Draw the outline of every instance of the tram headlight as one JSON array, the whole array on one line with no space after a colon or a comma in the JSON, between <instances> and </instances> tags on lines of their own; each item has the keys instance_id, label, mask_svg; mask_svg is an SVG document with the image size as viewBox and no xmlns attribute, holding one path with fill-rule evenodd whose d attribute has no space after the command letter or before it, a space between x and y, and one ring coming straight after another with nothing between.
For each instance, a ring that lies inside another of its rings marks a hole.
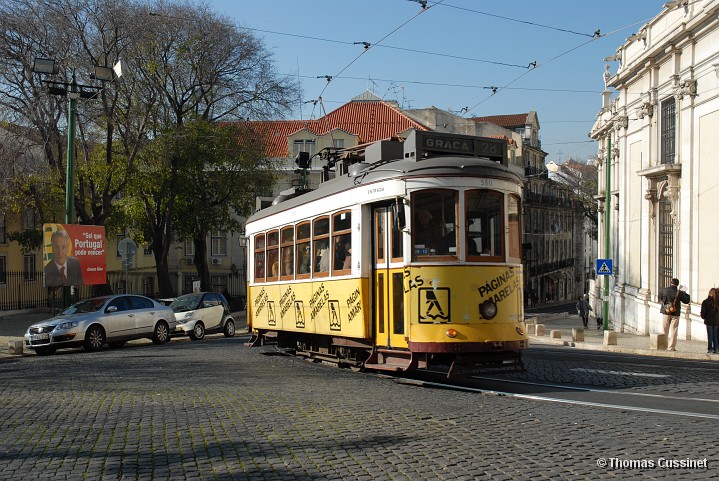
<instances>
[{"instance_id":1,"label":"tram headlight","mask_svg":"<svg viewBox=\"0 0 719 481\"><path fill-rule=\"evenodd\" d=\"M496 304L493 300L489 299L480 304L479 309L481 317L485 319L490 320L494 318L497 314L498 309Z\"/></svg>"}]
</instances>

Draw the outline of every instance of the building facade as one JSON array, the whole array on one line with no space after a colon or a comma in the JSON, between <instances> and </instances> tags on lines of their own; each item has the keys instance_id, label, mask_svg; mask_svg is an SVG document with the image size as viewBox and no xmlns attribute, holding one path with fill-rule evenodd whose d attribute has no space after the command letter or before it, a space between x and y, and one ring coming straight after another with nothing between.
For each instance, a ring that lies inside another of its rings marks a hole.
<instances>
[{"instance_id":1,"label":"building facade","mask_svg":"<svg viewBox=\"0 0 719 481\"><path fill-rule=\"evenodd\" d=\"M719 203L719 179L715 174L719 119L719 0L669 1L656 16L618 47L615 55L606 59L619 61L616 73L606 66L602 106L590 136L599 142L598 200L600 209L599 256L612 258L614 268L605 294L603 280L593 287L592 296L596 304L606 294L609 316L616 330L646 334L662 331L657 295L674 277L687 287L693 303L682 310L679 338L706 339L706 330L699 313L700 303L719 282L719 258L714 253L717 235L716 207Z\"/></svg>"}]
</instances>

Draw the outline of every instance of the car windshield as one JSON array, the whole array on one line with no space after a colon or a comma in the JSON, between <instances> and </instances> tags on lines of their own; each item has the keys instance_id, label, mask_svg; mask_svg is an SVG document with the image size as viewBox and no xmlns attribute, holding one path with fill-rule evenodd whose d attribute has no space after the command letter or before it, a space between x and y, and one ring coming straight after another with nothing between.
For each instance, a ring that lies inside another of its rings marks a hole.
<instances>
[{"instance_id":1,"label":"car windshield","mask_svg":"<svg viewBox=\"0 0 719 481\"><path fill-rule=\"evenodd\" d=\"M62 313L63 315L96 312L100 310L107 300L104 296L103 298L94 298L83 301L72 305L66 309Z\"/></svg>"},{"instance_id":2,"label":"car windshield","mask_svg":"<svg viewBox=\"0 0 719 481\"><path fill-rule=\"evenodd\" d=\"M173 301L170 305L174 312L180 312L192 310L197 309L201 300L202 296L201 294L188 294L179 297Z\"/></svg>"}]
</instances>

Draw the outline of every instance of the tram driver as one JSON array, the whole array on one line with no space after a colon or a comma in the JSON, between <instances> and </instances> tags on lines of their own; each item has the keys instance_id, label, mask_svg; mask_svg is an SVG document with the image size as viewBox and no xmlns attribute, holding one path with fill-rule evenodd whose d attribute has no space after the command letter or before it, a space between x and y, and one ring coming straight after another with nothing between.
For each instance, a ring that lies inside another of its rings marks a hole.
<instances>
[{"instance_id":1,"label":"tram driver","mask_svg":"<svg viewBox=\"0 0 719 481\"><path fill-rule=\"evenodd\" d=\"M433 215L428 210L420 209L417 212L413 223L414 227L414 243L415 247L430 249L429 252L433 252L438 249L441 238L441 226L433 221Z\"/></svg>"}]
</instances>

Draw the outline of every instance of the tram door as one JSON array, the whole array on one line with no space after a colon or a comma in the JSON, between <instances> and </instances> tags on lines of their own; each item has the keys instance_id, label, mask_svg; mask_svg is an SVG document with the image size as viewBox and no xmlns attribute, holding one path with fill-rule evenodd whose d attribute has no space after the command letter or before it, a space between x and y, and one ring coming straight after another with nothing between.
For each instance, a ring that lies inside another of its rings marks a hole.
<instances>
[{"instance_id":1,"label":"tram door","mask_svg":"<svg viewBox=\"0 0 719 481\"><path fill-rule=\"evenodd\" d=\"M392 207L375 207L373 214L374 301L375 335L377 345L395 348L407 348L406 332L404 310L402 232L398 227Z\"/></svg>"}]
</instances>

